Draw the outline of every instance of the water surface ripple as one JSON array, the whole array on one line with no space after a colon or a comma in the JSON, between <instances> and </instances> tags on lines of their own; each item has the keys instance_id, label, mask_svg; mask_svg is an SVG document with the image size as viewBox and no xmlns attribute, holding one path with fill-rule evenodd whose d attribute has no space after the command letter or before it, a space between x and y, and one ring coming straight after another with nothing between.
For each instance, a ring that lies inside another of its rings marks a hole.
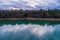
<instances>
[{"instance_id":1,"label":"water surface ripple","mask_svg":"<svg viewBox=\"0 0 60 40\"><path fill-rule=\"evenodd\" d=\"M33 24L19 24L13 25L11 24L7 25L8 24L0 26L0 40L60 40L60 25L59 24L57 25L50 25L44 24L46 25Z\"/></svg>"}]
</instances>

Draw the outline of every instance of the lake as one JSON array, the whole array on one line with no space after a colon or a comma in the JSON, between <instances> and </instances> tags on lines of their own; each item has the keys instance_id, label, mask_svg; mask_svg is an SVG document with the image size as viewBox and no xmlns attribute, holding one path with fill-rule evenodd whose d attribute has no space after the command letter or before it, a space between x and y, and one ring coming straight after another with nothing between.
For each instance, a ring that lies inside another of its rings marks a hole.
<instances>
[{"instance_id":1,"label":"lake","mask_svg":"<svg viewBox=\"0 0 60 40\"><path fill-rule=\"evenodd\" d=\"M3 20L1 21L0 22L0 40L60 40L60 21L49 21L35 20Z\"/></svg>"}]
</instances>

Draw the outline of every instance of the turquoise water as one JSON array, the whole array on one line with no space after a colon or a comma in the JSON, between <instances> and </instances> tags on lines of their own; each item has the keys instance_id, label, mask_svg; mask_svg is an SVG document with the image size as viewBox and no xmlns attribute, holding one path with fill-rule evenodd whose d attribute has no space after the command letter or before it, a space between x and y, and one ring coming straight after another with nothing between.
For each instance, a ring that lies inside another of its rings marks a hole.
<instances>
[{"instance_id":1,"label":"turquoise water","mask_svg":"<svg viewBox=\"0 0 60 40\"><path fill-rule=\"evenodd\" d=\"M60 21L47 21L33 20L18 20L14 21L13 19L13 21L9 20L2 20L4 21L0 21L0 40L60 40Z\"/></svg>"}]
</instances>

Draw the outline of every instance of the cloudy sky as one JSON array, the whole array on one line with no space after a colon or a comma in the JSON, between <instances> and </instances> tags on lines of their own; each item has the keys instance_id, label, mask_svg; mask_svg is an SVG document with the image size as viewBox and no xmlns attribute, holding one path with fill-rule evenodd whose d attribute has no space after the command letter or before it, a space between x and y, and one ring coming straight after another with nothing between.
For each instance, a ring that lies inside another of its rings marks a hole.
<instances>
[{"instance_id":1,"label":"cloudy sky","mask_svg":"<svg viewBox=\"0 0 60 40\"><path fill-rule=\"evenodd\" d=\"M0 9L35 9L35 10L43 8L41 9L49 9L47 8L52 9L60 9L60 0L0 0Z\"/></svg>"}]
</instances>

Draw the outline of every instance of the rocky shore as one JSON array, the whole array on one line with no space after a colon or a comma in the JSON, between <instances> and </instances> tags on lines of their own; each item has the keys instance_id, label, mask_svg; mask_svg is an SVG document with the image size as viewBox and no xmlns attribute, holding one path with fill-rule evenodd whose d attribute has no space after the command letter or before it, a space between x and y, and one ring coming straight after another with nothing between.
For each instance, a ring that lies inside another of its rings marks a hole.
<instances>
[{"instance_id":1,"label":"rocky shore","mask_svg":"<svg viewBox=\"0 0 60 40\"><path fill-rule=\"evenodd\" d=\"M0 20L47 20L56 21L60 21L60 18L0 18Z\"/></svg>"}]
</instances>

